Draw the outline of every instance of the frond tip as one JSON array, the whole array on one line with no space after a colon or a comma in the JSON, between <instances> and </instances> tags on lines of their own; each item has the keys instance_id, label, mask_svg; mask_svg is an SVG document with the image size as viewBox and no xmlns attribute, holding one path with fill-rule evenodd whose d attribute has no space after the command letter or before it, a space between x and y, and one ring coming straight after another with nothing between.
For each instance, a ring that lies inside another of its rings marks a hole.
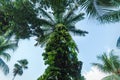
<instances>
[{"instance_id":1,"label":"frond tip","mask_svg":"<svg viewBox=\"0 0 120 80\"><path fill-rule=\"evenodd\" d=\"M75 35L84 36L89 33L86 31L85 31L78 29L72 28L74 29L70 29L70 32L74 33Z\"/></svg>"},{"instance_id":2,"label":"frond tip","mask_svg":"<svg viewBox=\"0 0 120 80\"><path fill-rule=\"evenodd\" d=\"M7 64L0 58L0 67L6 76L9 72L9 68Z\"/></svg>"}]
</instances>

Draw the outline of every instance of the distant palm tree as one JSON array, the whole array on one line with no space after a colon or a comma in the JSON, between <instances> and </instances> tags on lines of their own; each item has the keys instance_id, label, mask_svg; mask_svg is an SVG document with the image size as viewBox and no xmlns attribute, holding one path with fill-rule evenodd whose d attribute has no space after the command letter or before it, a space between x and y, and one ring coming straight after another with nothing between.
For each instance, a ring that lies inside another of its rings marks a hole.
<instances>
[{"instance_id":1,"label":"distant palm tree","mask_svg":"<svg viewBox=\"0 0 120 80\"><path fill-rule=\"evenodd\" d=\"M12 50L10 49L14 50L17 46L16 47L16 42L15 42L11 40L6 38L8 33L7 33L2 36L0 36L0 69L1 67L5 75L9 73L9 68L7 64L5 63L3 59L6 59L4 60L9 61L11 57L9 53L5 52L8 50Z\"/></svg>"},{"instance_id":2,"label":"distant palm tree","mask_svg":"<svg viewBox=\"0 0 120 80\"><path fill-rule=\"evenodd\" d=\"M23 69L28 69L28 65L27 67L28 63L29 62L25 59L21 59L23 60L19 60L18 63L15 64L14 67L13 71L14 75L13 79L11 80L14 80L16 76L16 75L20 75L20 77L23 73Z\"/></svg>"},{"instance_id":3,"label":"distant palm tree","mask_svg":"<svg viewBox=\"0 0 120 80\"><path fill-rule=\"evenodd\" d=\"M109 73L110 75L106 77L105 77L101 80L120 80L120 60L118 56L113 54L113 50L109 53L109 57L105 52L103 55L97 56L98 59L102 61L102 63L93 63L93 65L98 67L101 71L105 73Z\"/></svg>"}]
</instances>

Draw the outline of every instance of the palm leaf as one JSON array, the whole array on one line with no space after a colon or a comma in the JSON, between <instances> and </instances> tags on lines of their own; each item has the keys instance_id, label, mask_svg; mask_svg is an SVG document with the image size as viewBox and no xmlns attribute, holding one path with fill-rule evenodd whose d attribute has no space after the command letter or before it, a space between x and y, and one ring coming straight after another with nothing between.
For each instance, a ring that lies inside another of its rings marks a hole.
<instances>
[{"instance_id":1,"label":"palm leaf","mask_svg":"<svg viewBox=\"0 0 120 80\"><path fill-rule=\"evenodd\" d=\"M112 73L117 72L117 71L120 67L120 61L118 56L117 55L113 55L113 50L112 50L109 55L108 57L106 53L102 54L104 55L97 56L97 60L98 59L102 61L102 63L93 63L93 65L98 67L101 71L108 73Z\"/></svg>"},{"instance_id":2,"label":"palm leaf","mask_svg":"<svg viewBox=\"0 0 120 80\"><path fill-rule=\"evenodd\" d=\"M98 16L99 16L99 12L101 12L101 8L100 10L99 7L98 8L96 0L83 0L85 1L82 0L81 8L85 10L88 16L93 16L91 17Z\"/></svg>"},{"instance_id":3,"label":"palm leaf","mask_svg":"<svg viewBox=\"0 0 120 80\"><path fill-rule=\"evenodd\" d=\"M0 46L0 51L13 50L15 50L17 47L16 43L13 42L13 43L9 41L10 42L3 42Z\"/></svg>"},{"instance_id":4,"label":"palm leaf","mask_svg":"<svg viewBox=\"0 0 120 80\"><path fill-rule=\"evenodd\" d=\"M51 33L47 34L44 34L44 36L41 36L36 39L37 43L34 45L36 46L40 44L42 48L46 43L47 43L51 34Z\"/></svg>"},{"instance_id":5,"label":"palm leaf","mask_svg":"<svg viewBox=\"0 0 120 80\"><path fill-rule=\"evenodd\" d=\"M63 20L66 21L69 17L73 16L74 12L79 8L81 1L77 1L75 6L73 8L73 4L72 6L70 5L68 5L72 7L67 11L67 13L64 17Z\"/></svg>"},{"instance_id":6,"label":"palm leaf","mask_svg":"<svg viewBox=\"0 0 120 80\"><path fill-rule=\"evenodd\" d=\"M106 7L119 7L120 5L120 1L118 0L98 0L96 1L100 4L99 5Z\"/></svg>"},{"instance_id":7,"label":"palm leaf","mask_svg":"<svg viewBox=\"0 0 120 80\"><path fill-rule=\"evenodd\" d=\"M84 30L77 29L74 27L72 28L67 29L74 34L77 35L82 36L84 36L89 33L86 31L82 31Z\"/></svg>"},{"instance_id":8,"label":"palm leaf","mask_svg":"<svg viewBox=\"0 0 120 80\"><path fill-rule=\"evenodd\" d=\"M120 1L118 0L81 0L81 8L85 10L88 16L95 17L97 16L98 17L102 16L105 12L106 14L107 9L105 11L104 8L112 8L116 7L115 8L120 6Z\"/></svg>"},{"instance_id":9,"label":"palm leaf","mask_svg":"<svg viewBox=\"0 0 120 80\"><path fill-rule=\"evenodd\" d=\"M117 45L116 43L117 48L120 48L120 36L117 41Z\"/></svg>"},{"instance_id":10,"label":"palm leaf","mask_svg":"<svg viewBox=\"0 0 120 80\"><path fill-rule=\"evenodd\" d=\"M9 68L7 64L0 58L0 66L6 76L9 72Z\"/></svg>"},{"instance_id":11,"label":"palm leaf","mask_svg":"<svg viewBox=\"0 0 120 80\"><path fill-rule=\"evenodd\" d=\"M109 72L105 69L104 70L104 65L99 63L92 63L92 65L97 67L100 71L107 73Z\"/></svg>"},{"instance_id":12,"label":"palm leaf","mask_svg":"<svg viewBox=\"0 0 120 80\"><path fill-rule=\"evenodd\" d=\"M119 80L120 78L118 75L114 74L107 76L102 79L103 80Z\"/></svg>"},{"instance_id":13,"label":"palm leaf","mask_svg":"<svg viewBox=\"0 0 120 80\"><path fill-rule=\"evenodd\" d=\"M20 75L20 77L23 73L23 69L27 69L28 67L27 68L28 62L26 59L21 59L23 60L19 60L18 63L14 64L14 66L13 73L15 78L16 75Z\"/></svg>"},{"instance_id":14,"label":"palm leaf","mask_svg":"<svg viewBox=\"0 0 120 80\"><path fill-rule=\"evenodd\" d=\"M2 52L0 52L0 56L7 60L8 61L9 61L11 57L8 53Z\"/></svg>"},{"instance_id":15,"label":"palm leaf","mask_svg":"<svg viewBox=\"0 0 120 80\"><path fill-rule=\"evenodd\" d=\"M29 62L25 59L21 60L18 61L18 62L21 66L22 67L25 69L29 68L27 67L28 63Z\"/></svg>"},{"instance_id":16,"label":"palm leaf","mask_svg":"<svg viewBox=\"0 0 120 80\"><path fill-rule=\"evenodd\" d=\"M15 64L14 66L15 68L14 67L13 71L15 77L18 73L18 75L22 75L23 73L22 67L18 64Z\"/></svg>"},{"instance_id":17,"label":"palm leaf","mask_svg":"<svg viewBox=\"0 0 120 80\"><path fill-rule=\"evenodd\" d=\"M98 20L103 23L111 23L112 21L112 23L120 21L120 11L119 10L115 11L117 10L113 10L109 12L100 17L98 17Z\"/></svg>"},{"instance_id":18,"label":"palm leaf","mask_svg":"<svg viewBox=\"0 0 120 80\"><path fill-rule=\"evenodd\" d=\"M47 26L53 26L52 22L44 19L39 19L39 23L42 25L44 25L44 27Z\"/></svg>"},{"instance_id":19,"label":"palm leaf","mask_svg":"<svg viewBox=\"0 0 120 80\"><path fill-rule=\"evenodd\" d=\"M72 16L70 19L69 17L67 21L65 21L65 24L75 24L76 22L81 20L84 19L83 15L84 17L84 13L79 13L78 15Z\"/></svg>"},{"instance_id":20,"label":"palm leaf","mask_svg":"<svg viewBox=\"0 0 120 80\"><path fill-rule=\"evenodd\" d=\"M55 23L51 16L49 15L47 11L46 11L40 7L38 8L40 12L41 15L42 13L42 17L43 16L50 20L51 21L53 22L51 23Z\"/></svg>"}]
</instances>

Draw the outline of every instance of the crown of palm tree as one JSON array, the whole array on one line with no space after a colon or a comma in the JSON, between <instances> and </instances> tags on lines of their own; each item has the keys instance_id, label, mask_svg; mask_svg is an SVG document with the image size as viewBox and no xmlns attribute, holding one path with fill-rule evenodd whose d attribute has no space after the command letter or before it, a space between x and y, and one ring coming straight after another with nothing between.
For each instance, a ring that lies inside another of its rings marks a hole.
<instances>
[{"instance_id":1,"label":"crown of palm tree","mask_svg":"<svg viewBox=\"0 0 120 80\"><path fill-rule=\"evenodd\" d=\"M75 6L77 5L81 5L80 4L79 0L77 4L77 1L76 4L76 5L68 4L70 5L65 6L67 5L63 5L64 0L60 0L61 2L61 4L56 2L54 2L54 0L53 1L54 4L52 4L52 2L47 1L50 2L48 3L53 5L50 6L52 7L48 7L47 11L45 8L38 7L39 12L39 16L42 18L39 19L39 23L41 23L41 26L44 26L40 28L42 28L43 32L44 30L44 34L43 36L39 36L37 40L40 44L47 42L46 40L48 39L51 33L55 30L55 26L58 24L62 24L65 25L68 30L69 31L77 35L84 36L89 32L78 29L75 27L75 23L83 19L84 19L84 13L76 13L76 11L79 7L80 6ZM56 5L54 5L55 3L59 5L60 7L61 5L60 9L65 9L62 11L56 11L54 10ZM49 9L51 10L48 10Z\"/></svg>"},{"instance_id":2,"label":"crown of palm tree","mask_svg":"<svg viewBox=\"0 0 120 80\"><path fill-rule=\"evenodd\" d=\"M102 63L93 63L93 65L98 67L98 69L99 69L103 72L111 74L110 75L103 78L102 80L115 80L113 79L118 80L120 79L120 72L119 74L120 68L120 60L118 56L113 54L113 50L109 53L109 57L105 52L103 55L97 56L98 59L102 61Z\"/></svg>"},{"instance_id":3,"label":"crown of palm tree","mask_svg":"<svg viewBox=\"0 0 120 80\"><path fill-rule=\"evenodd\" d=\"M28 69L28 61L25 59L21 59L23 60L19 60L18 63L17 63L14 65L13 74L14 72L13 76L14 76L12 80L14 80L16 76L16 75L20 75L20 77L23 73L23 69Z\"/></svg>"}]
</instances>

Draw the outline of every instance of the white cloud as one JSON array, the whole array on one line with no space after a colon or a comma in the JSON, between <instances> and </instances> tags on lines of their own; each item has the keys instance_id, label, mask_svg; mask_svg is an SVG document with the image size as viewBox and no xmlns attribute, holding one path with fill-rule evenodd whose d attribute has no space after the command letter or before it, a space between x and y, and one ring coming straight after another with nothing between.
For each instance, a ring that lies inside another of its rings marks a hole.
<instances>
[{"instance_id":1,"label":"white cloud","mask_svg":"<svg viewBox=\"0 0 120 80\"><path fill-rule=\"evenodd\" d=\"M85 73L84 75L86 79L87 80L100 80L104 77L108 75L104 73L99 70L97 69L99 68L93 67L92 67L90 71Z\"/></svg>"}]
</instances>

